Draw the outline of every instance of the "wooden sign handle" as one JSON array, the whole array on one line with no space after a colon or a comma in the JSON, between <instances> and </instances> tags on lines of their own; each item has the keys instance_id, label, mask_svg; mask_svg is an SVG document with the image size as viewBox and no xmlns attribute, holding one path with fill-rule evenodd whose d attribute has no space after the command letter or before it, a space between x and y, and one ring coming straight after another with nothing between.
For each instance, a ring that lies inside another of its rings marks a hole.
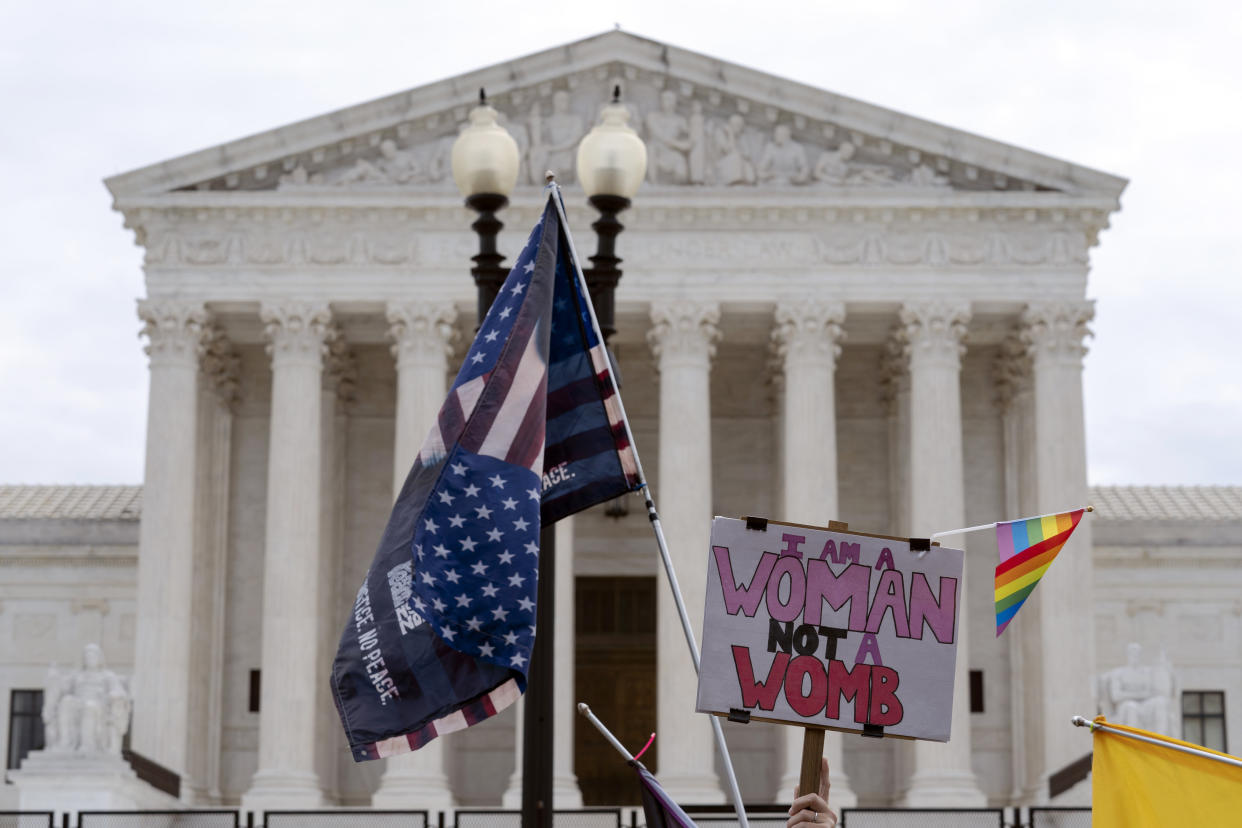
<instances>
[{"instance_id":1,"label":"wooden sign handle","mask_svg":"<svg viewBox=\"0 0 1242 828\"><path fill-rule=\"evenodd\" d=\"M825 730L816 728L804 728L804 737L800 768L799 795L804 795L808 793L818 793L820 786L821 761L824 753L825 735Z\"/></svg>"}]
</instances>

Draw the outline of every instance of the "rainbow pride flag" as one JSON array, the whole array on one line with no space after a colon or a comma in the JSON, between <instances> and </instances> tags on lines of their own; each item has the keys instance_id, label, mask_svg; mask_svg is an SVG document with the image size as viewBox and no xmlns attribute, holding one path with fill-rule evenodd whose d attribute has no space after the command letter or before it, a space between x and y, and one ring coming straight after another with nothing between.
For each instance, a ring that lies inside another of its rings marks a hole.
<instances>
[{"instance_id":1,"label":"rainbow pride flag","mask_svg":"<svg viewBox=\"0 0 1242 828\"><path fill-rule=\"evenodd\" d=\"M996 524L1000 560L995 570L995 602L997 637L1001 634L1033 591L1081 520L1084 508L1070 512Z\"/></svg>"}]
</instances>

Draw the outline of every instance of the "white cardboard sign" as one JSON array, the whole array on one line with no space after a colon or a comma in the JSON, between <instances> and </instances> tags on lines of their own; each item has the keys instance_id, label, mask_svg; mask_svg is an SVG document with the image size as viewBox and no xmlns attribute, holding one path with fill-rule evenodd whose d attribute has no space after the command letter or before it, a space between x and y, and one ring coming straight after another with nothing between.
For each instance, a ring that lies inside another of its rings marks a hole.
<instances>
[{"instance_id":1,"label":"white cardboard sign","mask_svg":"<svg viewBox=\"0 0 1242 828\"><path fill-rule=\"evenodd\" d=\"M755 719L879 735L945 741L950 737L963 561L961 550L935 547L921 558L909 549L909 541L769 522L763 530L749 529L745 520L715 517L712 528L697 705L698 712L722 714L745 710Z\"/></svg>"}]
</instances>

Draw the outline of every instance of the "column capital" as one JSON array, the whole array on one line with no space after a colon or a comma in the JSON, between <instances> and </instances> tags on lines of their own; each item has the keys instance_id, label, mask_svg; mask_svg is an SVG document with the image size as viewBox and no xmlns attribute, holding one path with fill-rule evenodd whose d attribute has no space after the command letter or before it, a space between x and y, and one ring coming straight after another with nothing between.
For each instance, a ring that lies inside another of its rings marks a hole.
<instances>
[{"instance_id":1,"label":"column capital","mask_svg":"<svg viewBox=\"0 0 1242 828\"><path fill-rule=\"evenodd\" d=\"M841 342L845 337L842 325L845 319L845 306L842 302L823 300L802 301L788 300L777 303L774 318L775 324L771 336L774 351L783 362L792 359L802 360L825 361L831 366L841 354Z\"/></svg>"},{"instance_id":2,"label":"column capital","mask_svg":"<svg viewBox=\"0 0 1242 828\"><path fill-rule=\"evenodd\" d=\"M647 336L648 342L657 361L662 365L670 361L683 362L701 362L708 365L714 357L720 334L717 324L720 317L719 303L686 299L653 304L650 314L653 325Z\"/></svg>"},{"instance_id":3,"label":"column capital","mask_svg":"<svg viewBox=\"0 0 1242 828\"><path fill-rule=\"evenodd\" d=\"M339 327L332 325L327 337L327 348L324 359L324 389L335 390L339 403L346 404L354 402L357 397L356 389L358 374L356 357L348 342L341 333Z\"/></svg>"},{"instance_id":4,"label":"column capital","mask_svg":"<svg viewBox=\"0 0 1242 828\"><path fill-rule=\"evenodd\" d=\"M338 334L332 324L331 310L326 302L310 302L290 300L281 302L263 303L260 308L260 318L263 323L268 340L267 352L272 358L274 365L282 363L311 362L321 367L329 344Z\"/></svg>"},{"instance_id":5,"label":"column capital","mask_svg":"<svg viewBox=\"0 0 1242 828\"><path fill-rule=\"evenodd\" d=\"M1029 388L1032 373L1031 368L1031 361L1027 346L1019 335L1011 334L1003 340L993 364L993 374L996 392L995 401L1001 413L1009 411L1018 395Z\"/></svg>"},{"instance_id":6,"label":"column capital","mask_svg":"<svg viewBox=\"0 0 1242 828\"><path fill-rule=\"evenodd\" d=\"M907 360L924 359L959 368L961 358L965 352L965 340L970 313L969 302L933 301L908 303L902 306L899 313L900 324L896 333L903 345L903 354Z\"/></svg>"},{"instance_id":7,"label":"column capital","mask_svg":"<svg viewBox=\"0 0 1242 828\"><path fill-rule=\"evenodd\" d=\"M148 338L148 345L144 348L152 363L177 363L196 365L204 346L204 331L209 319L204 303L161 299L157 300L143 299L138 302L137 313L144 325L140 335Z\"/></svg>"},{"instance_id":8,"label":"column capital","mask_svg":"<svg viewBox=\"0 0 1242 828\"><path fill-rule=\"evenodd\" d=\"M424 361L428 359L445 359L450 355L459 335L454 325L458 315L455 305L450 302L415 301L389 302L386 308L386 316L389 323L388 336L392 340L391 353L397 361L398 369L410 361Z\"/></svg>"},{"instance_id":9,"label":"column capital","mask_svg":"<svg viewBox=\"0 0 1242 828\"><path fill-rule=\"evenodd\" d=\"M908 361L906 355L906 342L901 327L897 326L892 331L885 343L885 347L879 361L879 374L882 400L888 409L890 416L897 413L898 400L903 391L908 391L909 383Z\"/></svg>"},{"instance_id":10,"label":"column capital","mask_svg":"<svg viewBox=\"0 0 1242 828\"><path fill-rule=\"evenodd\" d=\"M234 411L240 399L240 358L228 336L218 326L210 325L204 330L204 344L200 364L201 369L209 381L220 404L230 411Z\"/></svg>"},{"instance_id":11,"label":"column capital","mask_svg":"<svg viewBox=\"0 0 1242 828\"><path fill-rule=\"evenodd\" d=\"M1067 361L1080 362L1087 352L1083 339L1093 334L1088 326L1094 316L1094 301L1079 301L1041 302L1028 304L1021 316L1020 336L1031 358L1051 357Z\"/></svg>"}]
</instances>

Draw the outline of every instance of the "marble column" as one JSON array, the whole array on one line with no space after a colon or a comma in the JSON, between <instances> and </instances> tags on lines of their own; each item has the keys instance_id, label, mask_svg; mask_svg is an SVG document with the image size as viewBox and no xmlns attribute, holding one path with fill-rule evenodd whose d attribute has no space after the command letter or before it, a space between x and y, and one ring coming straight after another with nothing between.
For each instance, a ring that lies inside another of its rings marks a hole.
<instances>
[{"instance_id":1,"label":"marble column","mask_svg":"<svg viewBox=\"0 0 1242 828\"><path fill-rule=\"evenodd\" d=\"M1090 716L1096 709L1091 683L1096 667L1093 638L1080 632L1092 627L1092 527L1089 515L1078 527L1017 618L1018 625L1038 628L1038 657L1025 664L1026 705L1040 730L1038 753L1027 773L1029 779L1037 774L1037 791L1031 798L1033 802L1048 802L1048 777L1088 752L1070 728L1056 726L1076 714ZM1031 412L1034 430L1033 509L1038 514L1072 510L1088 504L1082 381L1083 344L1093 312L1093 303L1085 301L1032 303L1023 314L1021 332L1032 366Z\"/></svg>"},{"instance_id":2,"label":"marble column","mask_svg":"<svg viewBox=\"0 0 1242 828\"><path fill-rule=\"evenodd\" d=\"M968 304L930 301L902 306L899 333L904 343L910 378L910 532L924 537L937 530L965 526L963 443L960 390L961 361L970 309ZM905 744L909 777L904 782L901 804L908 807L980 807L986 804L971 765L972 749L969 701L969 620L965 598L959 602L959 620L951 737L948 743L917 741ZM970 586L964 576L959 595L965 596Z\"/></svg>"},{"instance_id":3,"label":"marble column","mask_svg":"<svg viewBox=\"0 0 1242 828\"><path fill-rule=\"evenodd\" d=\"M196 806L220 805L222 798L220 765L223 725L228 573L228 538L233 416L239 396L240 358L221 329L211 326L204 332L204 350L200 362L198 421L199 454L197 464L193 617L192 680L190 687L191 734L186 773L182 777L182 800Z\"/></svg>"},{"instance_id":4,"label":"marble column","mask_svg":"<svg viewBox=\"0 0 1242 828\"><path fill-rule=\"evenodd\" d=\"M389 303L386 313L397 373L393 468L393 498L399 494L415 458L437 417L447 392L448 359L456 337L455 322L458 312L450 302L405 301ZM434 810L454 808L456 803L446 771L446 751L450 745L439 737L417 751L389 758L379 788L372 797L372 807L384 809L422 808Z\"/></svg>"},{"instance_id":5,"label":"marble column","mask_svg":"<svg viewBox=\"0 0 1242 828\"><path fill-rule=\"evenodd\" d=\"M574 731L578 718L574 695L575 677L575 593L574 558L574 517L568 517L558 522L555 528L556 542L556 604L555 651L558 655L554 677L553 750L553 806L557 809L576 809L584 806L574 769Z\"/></svg>"},{"instance_id":6,"label":"marble column","mask_svg":"<svg viewBox=\"0 0 1242 828\"><path fill-rule=\"evenodd\" d=\"M777 304L772 338L784 373L783 428L783 474L784 508L780 518L794 522L822 526L841 517L838 510L837 455L834 382L836 361L840 354L845 310L843 303L826 301L793 301ZM780 728L782 770L775 796L776 802L787 802L799 780L803 737L801 728ZM858 803L845 771L842 733L828 732L824 749L829 762L834 807L851 807Z\"/></svg>"},{"instance_id":7,"label":"marble column","mask_svg":"<svg viewBox=\"0 0 1242 828\"><path fill-rule=\"evenodd\" d=\"M573 516L556 523L556 605L555 650L558 654L554 679L553 750L553 809L577 809L584 806L574 770L574 731L577 700L573 697L574 683L574 621L575 617L573 555ZM523 787L524 699L515 704L514 749L515 765L502 798L502 808L521 808Z\"/></svg>"},{"instance_id":8,"label":"marble column","mask_svg":"<svg viewBox=\"0 0 1242 828\"><path fill-rule=\"evenodd\" d=\"M328 304L292 301L262 304L259 315L266 329L273 369L264 567L260 717L258 765L250 790L241 799L245 810L321 808L325 801L316 767L316 713L319 703L327 704L325 680L318 672L318 636L319 576L322 428L321 389L324 356L332 333Z\"/></svg>"},{"instance_id":9,"label":"marble column","mask_svg":"<svg viewBox=\"0 0 1242 828\"><path fill-rule=\"evenodd\" d=\"M1003 437L1005 505L1002 518L1009 519L1036 514L1034 491L1034 433L1032 419L1031 366L1026 344L1015 334L1004 339L994 366L998 407L1001 415ZM1027 704L1027 664L1036 664L1039 658L1038 624L1026 625L1011 625L1005 634L1010 640L1008 648L1011 714L1011 737L1012 799L1015 803L1032 804L1037 798L1038 774L1031 776L1027 770L1037 766L1041 748L1042 731L1038 706Z\"/></svg>"},{"instance_id":10,"label":"marble column","mask_svg":"<svg viewBox=\"0 0 1242 828\"><path fill-rule=\"evenodd\" d=\"M658 482L654 491L671 555L697 641L702 641L703 591L700 585L706 582L710 525L713 514L711 446L710 371L718 335L719 308L715 303L673 299L654 305L651 312L653 327L647 335L660 371ZM666 575L660 566L657 603L657 730L659 737L658 771L662 785L676 801L686 804L723 802L725 798L714 769L716 752L710 724L705 716L694 712L698 682Z\"/></svg>"},{"instance_id":11,"label":"marble column","mask_svg":"<svg viewBox=\"0 0 1242 828\"><path fill-rule=\"evenodd\" d=\"M186 773L189 732L194 576L196 478L199 363L207 314L202 303L143 299L137 308L149 341L150 373L143 512L140 522L132 743L134 751L180 774Z\"/></svg>"},{"instance_id":12,"label":"marble column","mask_svg":"<svg viewBox=\"0 0 1242 828\"><path fill-rule=\"evenodd\" d=\"M324 358L320 396L320 510L318 568L319 595L317 615L319 622L317 634L319 665L316 672L321 676L330 674L340 638L340 607L354 596L353 585L345 585L338 576L344 565L348 408L356 400L357 362L348 342L337 328L327 331L328 348ZM354 763L342 748L342 729L334 704L325 702L330 696L324 692L316 709L316 771L331 805L341 762Z\"/></svg>"}]
</instances>

